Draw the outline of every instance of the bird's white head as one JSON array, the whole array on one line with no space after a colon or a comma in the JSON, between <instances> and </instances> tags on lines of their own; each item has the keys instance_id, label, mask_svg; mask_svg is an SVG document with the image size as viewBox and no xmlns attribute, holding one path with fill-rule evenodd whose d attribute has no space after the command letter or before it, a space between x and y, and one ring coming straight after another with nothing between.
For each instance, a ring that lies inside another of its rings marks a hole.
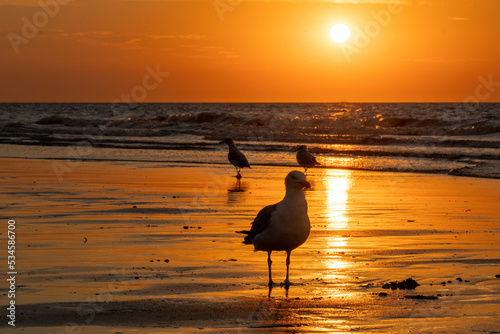
<instances>
[{"instance_id":1,"label":"bird's white head","mask_svg":"<svg viewBox=\"0 0 500 334\"><path fill-rule=\"evenodd\" d=\"M311 187L310 183L306 180L306 178L305 174L299 171L293 171L289 173L285 179L285 185L287 189L294 189L311 188Z\"/></svg>"}]
</instances>

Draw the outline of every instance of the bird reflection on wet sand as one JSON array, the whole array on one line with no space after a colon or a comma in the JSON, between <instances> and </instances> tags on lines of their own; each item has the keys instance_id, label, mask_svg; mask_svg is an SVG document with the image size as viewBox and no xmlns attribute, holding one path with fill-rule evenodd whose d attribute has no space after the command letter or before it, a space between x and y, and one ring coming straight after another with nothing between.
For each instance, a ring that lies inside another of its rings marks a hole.
<instances>
[{"instance_id":1,"label":"bird reflection on wet sand","mask_svg":"<svg viewBox=\"0 0 500 334\"><path fill-rule=\"evenodd\" d=\"M288 298L289 296L289 294L290 286L294 284L291 283L287 284L283 282L278 286L285 288L285 298ZM274 287L274 285L272 284L268 284L268 299L271 299L272 297L272 291Z\"/></svg>"},{"instance_id":2,"label":"bird reflection on wet sand","mask_svg":"<svg viewBox=\"0 0 500 334\"><path fill-rule=\"evenodd\" d=\"M241 180L241 178L237 178L236 183L234 187L228 189L228 192L244 192L248 189L247 188L244 183L242 187Z\"/></svg>"}]
</instances>

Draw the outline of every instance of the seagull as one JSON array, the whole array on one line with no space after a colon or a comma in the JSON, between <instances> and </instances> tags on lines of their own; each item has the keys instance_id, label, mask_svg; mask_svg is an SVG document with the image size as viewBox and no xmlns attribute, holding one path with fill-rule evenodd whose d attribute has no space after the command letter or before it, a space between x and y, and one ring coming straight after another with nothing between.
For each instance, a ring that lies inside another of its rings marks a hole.
<instances>
[{"instance_id":1,"label":"seagull","mask_svg":"<svg viewBox=\"0 0 500 334\"><path fill-rule=\"evenodd\" d=\"M286 262L286 279L284 283L287 287L291 284L289 277L289 268L291 251L304 243L307 239L310 233L310 221L307 212L308 207L303 190L304 187L311 188L311 185L306 180L306 176L301 171L292 171L285 177L285 184L286 192L283 200L275 204L264 207L257 215L252 224L250 231L237 231L237 233L247 234L244 239L243 244L254 244L254 251L267 251L268 255L269 287L273 285L271 270L272 261L271 256L272 251L286 251L287 255Z\"/></svg>"},{"instance_id":2,"label":"seagull","mask_svg":"<svg viewBox=\"0 0 500 334\"><path fill-rule=\"evenodd\" d=\"M229 148L228 159L231 164L236 168L237 172L236 176L239 180L242 176L240 174L240 170L245 167L251 168L249 164L247 159L243 153L239 151L234 142L231 138L226 138L226 139L220 142L219 144L223 144L223 143L227 144Z\"/></svg>"},{"instance_id":3,"label":"seagull","mask_svg":"<svg viewBox=\"0 0 500 334\"><path fill-rule=\"evenodd\" d=\"M307 146L303 145L301 145L295 150L297 151L296 158L298 163L301 167L305 168L305 172L307 172L307 169L316 166L314 165L319 165L319 163L313 155L307 151Z\"/></svg>"}]
</instances>

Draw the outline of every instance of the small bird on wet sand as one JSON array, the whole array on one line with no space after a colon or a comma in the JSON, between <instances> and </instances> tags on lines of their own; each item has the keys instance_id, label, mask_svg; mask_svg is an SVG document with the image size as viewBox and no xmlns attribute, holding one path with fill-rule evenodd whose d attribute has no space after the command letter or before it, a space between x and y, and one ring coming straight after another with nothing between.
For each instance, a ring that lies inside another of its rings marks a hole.
<instances>
[{"instance_id":1,"label":"small bird on wet sand","mask_svg":"<svg viewBox=\"0 0 500 334\"><path fill-rule=\"evenodd\" d=\"M315 166L316 165L320 165L319 163L313 155L307 151L307 146L303 145L301 145L295 150L297 151L296 158L298 163L301 167L305 168L305 172L307 172L307 169Z\"/></svg>"},{"instance_id":2,"label":"small bird on wet sand","mask_svg":"<svg viewBox=\"0 0 500 334\"><path fill-rule=\"evenodd\" d=\"M240 179L242 177L240 173L240 169L247 167L247 168L251 168L249 164L247 159L243 153L239 151L234 142L231 138L226 138L226 139L220 142L219 144L223 144L223 143L227 144L229 148L228 157L229 162L236 168L237 172L236 178Z\"/></svg>"},{"instance_id":3,"label":"small bird on wet sand","mask_svg":"<svg viewBox=\"0 0 500 334\"><path fill-rule=\"evenodd\" d=\"M237 231L237 233L247 234L244 239L243 244L254 244L254 251L267 251L268 255L269 287L273 285L271 270L272 261L271 256L272 251L286 251L287 256L286 261L286 279L284 283L287 287L291 284L289 278L289 268L291 251L304 243L308 238L310 231L310 221L307 212L308 208L303 188L311 188L310 184L306 180L306 176L301 171L291 171L285 179L285 184L286 192L283 200L275 204L264 207L257 215L252 224L250 231Z\"/></svg>"}]
</instances>

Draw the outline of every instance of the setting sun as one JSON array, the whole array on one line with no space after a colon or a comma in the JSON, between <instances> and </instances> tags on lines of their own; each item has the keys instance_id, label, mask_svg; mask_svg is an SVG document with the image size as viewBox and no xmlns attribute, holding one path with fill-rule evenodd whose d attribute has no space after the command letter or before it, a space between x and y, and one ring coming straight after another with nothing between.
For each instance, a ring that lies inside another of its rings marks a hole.
<instances>
[{"instance_id":1,"label":"setting sun","mask_svg":"<svg viewBox=\"0 0 500 334\"><path fill-rule=\"evenodd\" d=\"M343 24L337 24L332 27L330 31L330 35L331 39L337 43L345 43L350 38L351 34L350 28L347 25Z\"/></svg>"},{"instance_id":2,"label":"setting sun","mask_svg":"<svg viewBox=\"0 0 500 334\"><path fill-rule=\"evenodd\" d=\"M25 0L0 0L0 18L3 33L0 37L0 64L9 64L0 68L0 102L75 102L175 102L329 102L333 101L386 102L469 102L500 102L500 89L478 88L480 99L475 94L481 76L494 83L500 82L500 44L490 41L500 29L500 22L495 16L500 10L500 1L480 0L481 5L471 6L470 0L421 1L356 0L210 1L181 0L143 1L117 0L101 5L99 1ZM141 82L147 75L146 86ZM243 81L244 85L234 84Z\"/></svg>"}]
</instances>

